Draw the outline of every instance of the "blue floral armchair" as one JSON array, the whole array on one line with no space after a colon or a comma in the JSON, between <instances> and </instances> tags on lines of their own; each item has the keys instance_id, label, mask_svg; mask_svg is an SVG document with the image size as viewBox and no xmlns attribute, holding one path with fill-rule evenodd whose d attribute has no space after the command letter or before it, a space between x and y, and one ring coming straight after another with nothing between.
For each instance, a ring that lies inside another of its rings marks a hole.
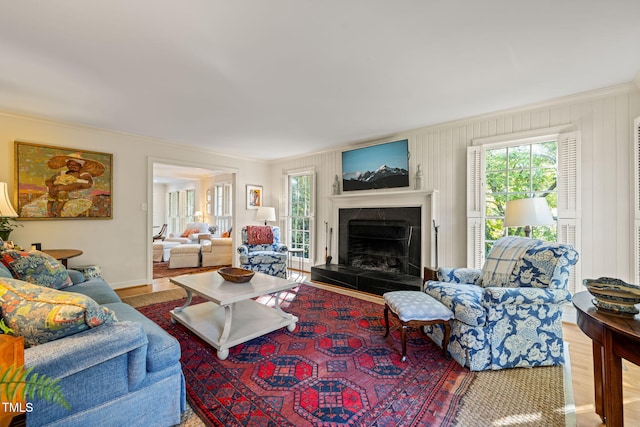
<instances>
[{"instance_id":1,"label":"blue floral armchair","mask_svg":"<svg viewBox=\"0 0 640 427\"><path fill-rule=\"evenodd\" d=\"M436 274L437 280L425 280L425 291L453 311L455 318L452 322L449 349L450 354L457 362L473 371L496 370L507 368L558 365L564 363L564 349L562 333L562 306L571 301L571 294L566 290L571 268L578 260L578 254L571 246L567 245L520 237L503 237L495 243L488 256L482 270L463 268L439 268ZM442 325L433 325L425 328L425 332L441 346L443 335Z\"/></svg>"},{"instance_id":2,"label":"blue floral armchair","mask_svg":"<svg viewBox=\"0 0 640 427\"><path fill-rule=\"evenodd\" d=\"M250 244L248 240L247 228L243 227L241 231L242 243L237 249L238 253L240 254L239 259L242 268L264 273L269 275L286 278L287 274L287 246L280 243L280 231L279 227L271 227L273 235L273 242L266 244Z\"/></svg>"}]
</instances>

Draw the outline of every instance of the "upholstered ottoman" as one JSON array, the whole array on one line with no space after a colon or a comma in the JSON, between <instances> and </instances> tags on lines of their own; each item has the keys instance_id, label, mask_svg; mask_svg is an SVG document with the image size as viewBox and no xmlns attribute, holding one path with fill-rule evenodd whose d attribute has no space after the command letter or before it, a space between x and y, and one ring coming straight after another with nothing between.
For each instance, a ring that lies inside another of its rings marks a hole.
<instances>
[{"instance_id":1,"label":"upholstered ottoman","mask_svg":"<svg viewBox=\"0 0 640 427\"><path fill-rule=\"evenodd\" d=\"M435 324L443 324L445 330L442 348L446 358L450 334L450 329L449 320L453 319L454 315L452 311L435 299L423 292L419 291L394 291L383 294L385 304L384 315L386 326L385 338L389 333L389 318L388 314L390 310L399 320L402 326L401 332L402 354L402 361L406 361L406 329L408 326L419 327L422 332L422 327Z\"/></svg>"},{"instance_id":2,"label":"upholstered ottoman","mask_svg":"<svg viewBox=\"0 0 640 427\"><path fill-rule=\"evenodd\" d=\"M202 267L230 265L232 264L232 238L212 238L209 240L203 240L201 248L202 263Z\"/></svg>"},{"instance_id":3,"label":"upholstered ottoman","mask_svg":"<svg viewBox=\"0 0 640 427\"><path fill-rule=\"evenodd\" d=\"M201 248L199 244L178 244L178 245L170 249L170 255L168 268L172 269L174 268L197 267L200 265L200 252Z\"/></svg>"},{"instance_id":4,"label":"upholstered ottoman","mask_svg":"<svg viewBox=\"0 0 640 427\"><path fill-rule=\"evenodd\" d=\"M180 242L153 242L153 261L155 262L168 261L170 258L170 249L180 245Z\"/></svg>"}]
</instances>

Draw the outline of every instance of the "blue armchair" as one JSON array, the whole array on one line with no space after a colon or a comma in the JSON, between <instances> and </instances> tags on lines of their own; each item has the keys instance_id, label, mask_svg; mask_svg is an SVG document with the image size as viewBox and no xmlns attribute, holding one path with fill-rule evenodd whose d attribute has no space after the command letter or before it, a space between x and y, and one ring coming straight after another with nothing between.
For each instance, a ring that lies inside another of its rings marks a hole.
<instances>
[{"instance_id":1,"label":"blue armchair","mask_svg":"<svg viewBox=\"0 0 640 427\"><path fill-rule=\"evenodd\" d=\"M564 350L562 332L562 306L571 301L571 294L566 290L571 268L578 260L578 254L571 246L518 237L503 237L495 243L488 256L482 270L463 268L439 268L435 275L438 280L425 280L424 291L452 310L455 317L451 325L449 352L457 362L473 371L496 370L507 368L558 365L564 363ZM443 336L443 329L441 324L425 327L425 333L441 346Z\"/></svg>"},{"instance_id":2,"label":"blue armchair","mask_svg":"<svg viewBox=\"0 0 640 427\"><path fill-rule=\"evenodd\" d=\"M248 269L266 274L283 278L287 278L287 246L280 243L280 231L279 227L270 227L273 237L271 243L249 243L249 237L246 226L241 229L242 243L237 250L240 255L239 260L242 268Z\"/></svg>"}]
</instances>

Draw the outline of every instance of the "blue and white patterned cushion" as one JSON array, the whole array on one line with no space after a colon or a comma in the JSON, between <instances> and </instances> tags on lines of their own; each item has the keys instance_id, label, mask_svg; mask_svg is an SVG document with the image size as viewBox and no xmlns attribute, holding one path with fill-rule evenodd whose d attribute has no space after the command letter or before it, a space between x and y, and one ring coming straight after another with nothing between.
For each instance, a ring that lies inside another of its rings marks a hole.
<instances>
[{"instance_id":1,"label":"blue and white patterned cushion","mask_svg":"<svg viewBox=\"0 0 640 427\"><path fill-rule=\"evenodd\" d=\"M437 272L437 277L440 282L458 283L469 284L478 284L478 280L480 279L482 271L480 269L466 268L439 268Z\"/></svg>"},{"instance_id":2,"label":"blue and white patterned cushion","mask_svg":"<svg viewBox=\"0 0 640 427\"><path fill-rule=\"evenodd\" d=\"M482 304L482 297L483 289L475 285L437 282L429 282L425 292L440 302L454 313L455 318L469 325L476 326L483 326L486 322L486 311Z\"/></svg>"},{"instance_id":3,"label":"blue and white patterned cushion","mask_svg":"<svg viewBox=\"0 0 640 427\"><path fill-rule=\"evenodd\" d=\"M384 301L400 320L407 322L414 320L422 321L441 320L449 320L453 318L453 313L441 303L423 292L417 291L393 291L383 294Z\"/></svg>"},{"instance_id":4,"label":"blue and white patterned cushion","mask_svg":"<svg viewBox=\"0 0 640 427\"><path fill-rule=\"evenodd\" d=\"M553 278L558 263L568 265L568 260L563 258L577 256L577 252L572 248L565 245L554 243L542 243L534 247L529 248L522 258L517 261L510 278L509 286L514 287L530 287L545 288L550 287L555 288L562 280L556 280L556 284L552 283ZM568 279L569 271L567 266L566 275Z\"/></svg>"}]
</instances>

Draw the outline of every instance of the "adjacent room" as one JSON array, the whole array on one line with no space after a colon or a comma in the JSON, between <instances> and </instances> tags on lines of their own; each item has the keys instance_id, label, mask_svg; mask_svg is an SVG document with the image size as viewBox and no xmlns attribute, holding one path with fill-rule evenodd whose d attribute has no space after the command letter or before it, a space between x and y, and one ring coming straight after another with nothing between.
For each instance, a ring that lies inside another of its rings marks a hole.
<instances>
[{"instance_id":1,"label":"adjacent room","mask_svg":"<svg viewBox=\"0 0 640 427\"><path fill-rule=\"evenodd\" d=\"M506 2L497 0L440 2L404 1L188 0L183 2L70 0L43 2L25 1L4 3L0 19L0 425L5 426L518 426L616 426L640 424L640 48L640 4L637 0Z\"/></svg>"}]
</instances>

